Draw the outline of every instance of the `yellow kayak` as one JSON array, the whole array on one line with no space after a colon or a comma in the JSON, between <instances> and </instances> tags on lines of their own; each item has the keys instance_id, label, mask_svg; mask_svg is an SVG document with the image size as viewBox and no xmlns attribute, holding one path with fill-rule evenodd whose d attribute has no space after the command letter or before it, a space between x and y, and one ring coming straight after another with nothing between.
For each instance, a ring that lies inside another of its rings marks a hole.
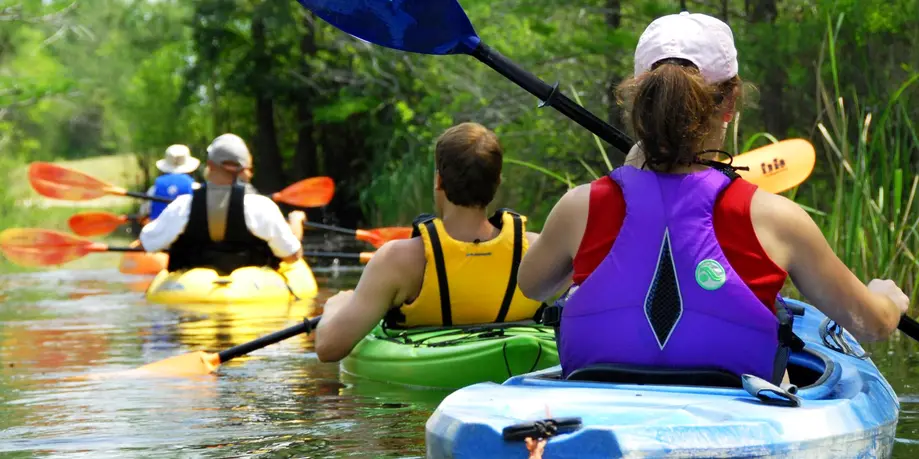
<instances>
[{"instance_id":1,"label":"yellow kayak","mask_svg":"<svg viewBox=\"0 0 919 459\"><path fill-rule=\"evenodd\" d=\"M302 259L292 264L282 263L281 269L276 271L266 267L245 267L237 269L226 276L221 276L214 270L207 268L199 268L178 272L161 271L153 280L146 292L146 299L151 302L165 304L205 304L275 303L314 298L318 292L316 280L308 265Z\"/></svg>"}]
</instances>

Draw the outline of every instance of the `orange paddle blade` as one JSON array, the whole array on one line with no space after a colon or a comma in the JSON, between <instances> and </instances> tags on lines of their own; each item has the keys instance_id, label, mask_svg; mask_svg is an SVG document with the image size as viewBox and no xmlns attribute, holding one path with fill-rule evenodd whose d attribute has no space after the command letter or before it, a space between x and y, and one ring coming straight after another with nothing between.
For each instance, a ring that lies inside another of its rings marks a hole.
<instances>
[{"instance_id":1,"label":"orange paddle blade","mask_svg":"<svg viewBox=\"0 0 919 459\"><path fill-rule=\"evenodd\" d=\"M95 199L104 196L105 192L100 190L94 189L74 188L70 186L35 178L30 178L30 183L32 187L39 195L54 199L70 201L85 201Z\"/></svg>"},{"instance_id":2,"label":"orange paddle blade","mask_svg":"<svg viewBox=\"0 0 919 459\"><path fill-rule=\"evenodd\" d=\"M94 199L107 194L124 194L121 189L87 174L67 167L45 162L33 162L29 168L28 175L30 183L35 191L44 196L56 199L75 201Z\"/></svg>"},{"instance_id":3,"label":"orange paddle blade","mask_svg":"<svg viewBox=\"0 0 919 459\"><path fill-rule=\"evenodd\" d=\"M361 264L365 264L368 263L374 254L374 252L361 252L359 255L359 260Z\"/></svg>"},{"instance_id":4,"label":"orange paddle blade","mask_svg":"<svg viewBox=\"0 0 919 459\"><path fill-rule=\"evenodd\" d=\"M156 275L168 266L169 255L165 253L126 252L125 252L122 257L119 267L120 273L135 275Z\"/></svg>"},{"instance_id":5,"label":"orange paddle blade","mask_svg":"<svg viewBox=\"0 0 919 459\"><path fill-rule=\"evenodd\" d=\"M779 193L790 189L802 183L812 173L815 163L815 150L811 143L804 139L787 139L734 157L733 166L748 166L750 171L738 171L740 176L767 191L774 193Z\"/></svg>"},{"instance_id":6,"label":"orange paddle blade","mask_svg":"<svg viewBox=\"0 0 919 459\"><path fill-rule=\"evenodd\" d=\"M132 371L146 375L165 376L185 376L206 375L211 373L221 364L220 359L218 354L197 351L192 353L171 357L160 361L145 365Z\"/></svg>"},{"instance_id":7,"label":"orange paddle blade","mask_svg":"<svg viewBox=\"0 0 919 459\"><path fill-rule=\"evenodd\" d=\"M83 239L64 233L49 230L25 228L11 228L3 231L0 235L0 249L10 261L23 266L43 266L63 264L84 256L89 253L107 250L107 246Z\"/></svg>"},{"instance_id":8,"label":"orange paddle blade","mask_svg":"<svg viewBox=\"0 0 919 459\"><path fill-rule=\"evenodd\" d=\"M279 192L273 194L272 199L278 202L282 202L297 207L321 207L327 205L331 200L334 194L335 187L334 182L330 177L313 177L298 182L291 185Z\"/></svg>"},{"instance_id":9,"label":"orange paddle blade","mask_svg":"<svg viewBox=\"0 0 919 459\"><path fill-rule=\"evenodd\" d=\"M410 239L412 232L412 227L386 227L377 229L363 230L356 230L355 239L370 243L376 248L380 247L388 241L402 239Z\"/></svg>"},{"instance_id":10,"label":"orange paddle blade","mask_svg":"<svg viewBox=\"0 0 919 459\"><path fill-rule=\"evenodd\" d=\"M218 355L199 351L193 353L172 357L137 368L128 370L101 373L74 377L68 379L75 380L105 380L117 378L142 378L206 376L213 372L220 364Z\"/></svg>"},{"instance_id":11,"label":"orange paddle blade","mask_svg":"<svg viewBox=\"0 0 919 459\"><path fill-rule=\"evenodd\" d=\"M68 222L71 231L80 236L87 237L107 235L114 231L129 219L125 216L120 216L109 212L99 211L91 211L76 214L71 217Z\"/></svg>"}]
</instances>

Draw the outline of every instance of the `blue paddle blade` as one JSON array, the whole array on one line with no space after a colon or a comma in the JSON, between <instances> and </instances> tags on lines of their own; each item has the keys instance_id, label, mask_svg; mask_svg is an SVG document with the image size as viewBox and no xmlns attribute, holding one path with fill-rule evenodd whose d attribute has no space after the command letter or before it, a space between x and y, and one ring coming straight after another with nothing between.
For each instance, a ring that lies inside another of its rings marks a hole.
<instances>
[{"instance_id":1,"label":"blue paddle blade","mask_svg":"<svg viewBox=\"0 0 919 459\"><path fill-rule=\"evenodd\" d=\"M306 8L325 21L348 34L377 45L409 52L437 55L471 53L480 42L465 12L456 0L297 0Z\"/></svg>"}]
</instances>

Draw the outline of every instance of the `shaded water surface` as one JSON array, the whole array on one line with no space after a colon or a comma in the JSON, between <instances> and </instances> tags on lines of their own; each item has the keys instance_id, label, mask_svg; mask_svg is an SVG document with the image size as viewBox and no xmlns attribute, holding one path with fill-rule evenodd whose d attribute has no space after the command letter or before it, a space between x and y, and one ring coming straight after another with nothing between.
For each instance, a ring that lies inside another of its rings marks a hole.
<instances>
[{"instance_id":1,"label":"shaded water surface","mask_svg":"<svg viewBox=\"0 0 919 459\"><path fill-rule=\"evenodd\" d=\"M312 304L294 306L174 307L148 304L141 295L148 278L125 276L111 269L1 275L0 285L0 457L422 457L424 453L424 422L446 393L412 390L350 379L334 365L317 362L310 337L298 337L221 366L215 375L193 379L141 379L121 377L82 381L73 377L107 374L195 350L217 351L293 324L318 312ZM919 457L919 355L905 339L874 348L875 359L899 394L902 404L895 458ZM319 300L355 283L357 275L318 271L317 278L323 287Z\"/></svg>"}]
</instances>

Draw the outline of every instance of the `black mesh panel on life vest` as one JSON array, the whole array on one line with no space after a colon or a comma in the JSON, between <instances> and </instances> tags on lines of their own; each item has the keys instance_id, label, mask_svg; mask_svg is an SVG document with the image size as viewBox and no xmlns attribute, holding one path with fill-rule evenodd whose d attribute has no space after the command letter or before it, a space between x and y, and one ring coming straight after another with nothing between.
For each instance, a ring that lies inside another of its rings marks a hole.
<instances>
[{"instance_id":1,"label":"black mesh panel on life vest","mask_svg":"<svg viewBox=\"0 0 919 459\"><path fill-rule=\"evenodd\" d=\"M644 307L646 315L654 333L660 348L663 349L683 312L682 301L672 256L669 236L669 232L665 231L658 262L653 280L647 294Z\"/></svg>"}]
</instances>

